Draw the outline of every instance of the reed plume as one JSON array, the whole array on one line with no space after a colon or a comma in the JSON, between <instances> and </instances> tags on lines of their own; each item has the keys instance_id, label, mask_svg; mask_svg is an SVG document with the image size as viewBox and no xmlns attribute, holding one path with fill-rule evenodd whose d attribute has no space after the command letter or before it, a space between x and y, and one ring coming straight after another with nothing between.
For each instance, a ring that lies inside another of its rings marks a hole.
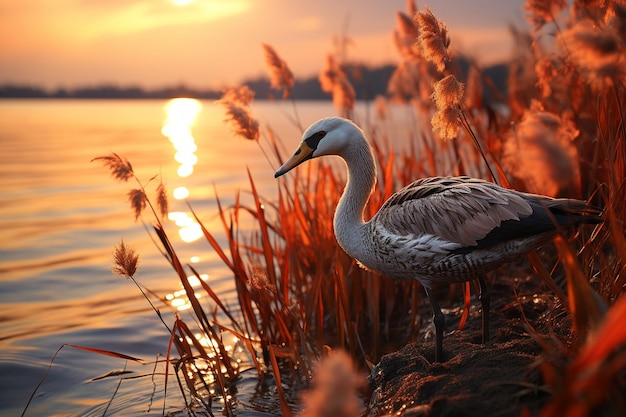
<instances>
[{"instance_id":1,"label":"reed plume","mask_svg":"<svg viewBox=\"0 0 626 417\"><path fill-rule=\"evenodd\" d=\"M114 250L113 262L114 262L112 269L115 274L130 279L136 274L139 258L134 249L128 247L122 239Z\"/></svg>"},{"instance_id":2,"label":"reed plume","mask_svg":"<svg viewBox=\"0 0 626 417\"><path fill-rule=\"evenodd\" d=\"M425 11L421 11L416 14L415 18L418 23L419 31L419 42L423 57L435 65L440 72L444 72L446 64L450 59L447 49L450 43L450 39L448 35L448 29L444 22L436 17L428 7Z\"/></svg>"},{"instance_id":3,"label":"reed plume","mask_svg":"<svg viewBox=\"0 0 626 417\"><path fill-rule=\"evenodd\" d=\"M388 101L386 97L382 95L377 95L374 101L374 106L375 112L378 117L380 120L384 120L387 118L389 111L389 105Z\"/></svg>"},{"instance_id":4,"label":"reed plume","mask_svg":"<svg viewBox=\"0 0 626 417\"><path fill-rule=\"evenodd\" d=\"M426 112L430 110L432 103L430 97L432 90L433 78L439 76L434 67L424 57L419 40L420 32L417 18L414 19L408 16L416 16L417 9L413 1L409 0L407 4L408 15L402 12L396 12L396 28L393 33L393 40L401 59L388 82L388 92L394 101L403 102L409 101L419 110Z\"/></svg>"},{"instance_id":5,"label":"reed plume","mask_svg":"<svg viewBox=\"0 0 626 417\"><path fill-rule=\"evenodd\" d=\"M418 9L417 8L416 2L413 0L406 0L406 7L407 11L410 16L415 16L417 12Z\"/></svg>"},{"instance_id":6,"label":"reed plume","mask_svg":"<svg viewBox=\"0 0 626 417\"><path fill-rule=\"evenodd\" d=\"M597 84L609 79L623 78L626 73L626 60L625 55L626 51L620 39L611 31L588 20L581 20L569 29L563 32L561 36L561 42L564 49L569 52L569 57L573 63L585 73L590 81Z\"/></svg>"},{"instance_id":7,"label":"reed plume","mask_svg":"<svg viewBox=\"0 0 626 417\"><path fill-rule=\"evenodd\" d=\"M417 59L421 56L418 42L416 42L419 36L419 32L416 23L413 19L402 12L396 12L396 25L397 29L393 31L393 40L396 48L403 59Z\"/></svg>"},{"instance_id":8,"label":"reed plume","mask_svg":"<svg viewBox=\"0 0 626 417\"><path fill-rule=\"evenodd\" d=\"M464 102L466 108L471 109L481 109L483 106L483 79L481 70L474 64L470 66L470 68L467 77L467 85Z\"/></svg>"},{"instance_id":9,"label":"reed plume","mask_svg":"<svg viewBox=\"0 0 626 417\"><path fill-rule=\"evenodd\" d=\"M169 205L167 197L167 192L165 186L162 181L161 181L157 187L156 192L156 204L160 214L162 218L166 217L169 211Z\"/></svg>"},{"instance_id":10,"label":"reed plume","mask_svg":"<svg viewBox=\"0 0 626 417\"><path fill-rule=\"evenodd\" d=\"M608 20L607 27L612 29L614 34L620 39L623 45L626 45L626 4L618 4L614 1L613 6L612 16L608 17L610 15L607 13Z\"/></svg>"},{"instance_id":11,"label":"reed plume","mask_svg":"<svg viewBox=\"0 0 626 417\"><path fill-rule=\"evenodd\" d=\"M525 112L521 121L515 130L511 132L504 146L503 164L514 177L522 179L530 191L555 197L564 187L573 187L572 191L577 194L580 189L580 171L578 163L579 155L573 142L579 133L573 123L563 119L556 114L545 111L536 101L531 108Z\"/></svg>"},{"instance_id":12,"label":"reed plume","mask_svg":"<svg viewBox=\"0 0 626 417\"><path fill-rule=\"evenodd\" d=\"M148 199L144 185L136 176L128 159L115 153L109 155L93 158L90 162L101 161L105 167L109 168L113 177L119 181L126 182L133 177L139 186L139 188L130 190L127 195L128 200L135 215L135 221L139 218L148 205L156 217L156 211ZM161 180L156 188L157 206L162 218L166 216L168 211L168 204L165 186ZM156 176L148 180L148 183L154 180Z\"/></svg>"},{"instance_id":13,"label":"reed plume","mask_svg":"<svg viewBox=\"0 0 626 417\"><path fill-rule=\"evenodd\" d=\"M356 99L356 93L342 68L336 61L332 55L327 55L326 64L324 68L320 71L318 78L321 87L323 91L332 94L333 102L334 107L340 110L344 115L348 115L354 107Z\"/></svg>"},{"instance_id":14,"label":"reed plume","mask_svg":"<svg viewBox=\"0 0 626 417\"><path fill-rule=\"evenodd\" d=\"M246 85L244 85L239 87L229 88L224 91L222 96L218 102L218 103L222 101L227 102L232 102L237 103L241 105L249 106L254 100L255 96L255 92Z\"/></svg>"},{"instance_id":15,"label":"reed plume","mask_svg":"<svg viewBox=\"0 0 626 417\"><path fill-rule=\"evenodd\" d=\"M461 105L463 102L464 84L458 81L454 75L449 74L434 84L433 89L432 98L435 104L437 110L431 121L433 131L439 135L442 139L454 139L458 134L459 125L461 114Z\"/></svg>"},{"instance_id":16,"label":"reed plume","mask_svg":"<svg viewBox=\"0 0 626 417\"><path fill-rule=\"evenodd\" d=\"M271 75L270 82L271 88L283 90L283 99L287 98L291 95L291 90L295 82L293 74L285 61L281 59L272 46L266 44L262 44L265 55L265 61Z\"/></svg>"},{"instance_id":17,"label":"reed plume","mask_svg":"<svg viewBox=\"0 0 626 417\"><path fill-rule=\"evenodd\" d=\"M143 189L133 189L128 192L128 199L135 215L135 220L137 220L147 205L147 198L145 193Z\"/></svg>"},{"instance_id":18,"label":"reed plume","mask_svg":"<svg viewBox=\"0 0 626 417\"><path fill-rule=\"evenodd\" d=\"M547 98L551 96L553 91L552 85L553 79L554 81L558 74L558 72L554 62L549 58L541 58L537 60L534 68L537 76L537 86L541 94L541 98Z\"/></svg>"},{"instance_id":19,"label":"reed plume","mask_svg":"<svg viewBox=\"0 0 626 417\"><path fill-rule=\"evenodd\" d=\"M361 415L361 402L358 397L358 391L364 384L364 378L357 372L350 356L342 351L332 353L321 361L314 373L313 379L314 389L304 394L303 399L304 410L299 417L355 417Z\"/></svg>"},{"instance_id":20,"label":"reed plume","mask_svg":"<svg viewBox=\"0 0 626 417\"><path fill-rule=\"evenodd\" d=\"M251 114L248 108L242 106L232 102L225 102L227 103L222 103L226 110L227 116L226 120L233 126L235 134L249 140L258 140L260 136L260 128L258 122Z\"/></svg>"},{"instance_id":21,"label":"reed plume","mask_svg":"<svg viewBox=\"0 0 626 417\"><path fill-rule=\"evenodd\" d=\"M546 23L554 22L559 13L566 7L566 0L527 0L524 6L526 13L527 20L534 25L535 30L540 30Z\"/></svg>"},{"instance_id":22,"label":"reed plume","mask_svg":"<svg viewBox=\"0 0 626 417\"><path fill-rule=\"evenodd\" d=\"M216 101L226 109L227 118L225 119L233 128L235 134L249 140L257 141L260 136L260 127L258 122L252 115L248 105L253 101L254 93L246 86L242 86L244 87L229 89L225 91L221 99Z\"/></svg>"},{"instance_id":23,"label":"reed plume","mask_svg":"<svg viewBox=\"0 0 626 417\"><path fill-rule=\"evenodd\" d=\"M126 158L119 155L115 153L109 154L111 155L97 157L92 159L91 162L98 161L102 161L105 167L108 167L111 171L113 177L118 180L123 182L127 181L134 176L133 168L130 162Z\"/></svg>"},{"instance_id":24,"label":"reed plume","mask_svg":"<svg viewBox=\"0 0 626 417\"><path fill-rule=\"evenodd\" d=\"M453 107L461 104L463 100L464 90L464 84L458 81L456 77L450 74L438 81L433 86L433 90L432 97L437 107L438 108Z\"/></svg>"}]
</instances>

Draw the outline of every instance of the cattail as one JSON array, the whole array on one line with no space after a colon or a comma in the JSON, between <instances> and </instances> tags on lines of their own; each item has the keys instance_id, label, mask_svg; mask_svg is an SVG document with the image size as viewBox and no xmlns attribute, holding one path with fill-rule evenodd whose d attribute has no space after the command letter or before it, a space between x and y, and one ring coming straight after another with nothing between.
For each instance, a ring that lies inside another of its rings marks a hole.
<instances>
[{"instance_id":1,"label":"cattail","mask_svg":"<svg viewBox=\"0 0 626 417\"><path fill-rule=\"evenodd\" d=\"M112 269L115 274L129 279L135 275L137 268L139 257L133 249L125 245L123 239L115 248L113 257L114 263Z\"/></svg>"},{"instance_id":2,"label":"cattail","mask_svg":"<svg viewBox=\"0 0 626 417\"><path fill-rule=\"evenodd\" d=\"M591 82L602 82L607 78L618 78L624 76L626 68L625 50L618 38L610 31L596 25L587 20L583 20L561 34L562 47L568 52L572 60L588 77Z\"/></svg>"},{"instance_id":3,"label":"cattail","mask_svg":"<svg viewBox=\"0 0 626 417\"><path fill-rule=\"evenodd\" d=\"M282 60L276 52L270 45L262 44L265 54L265 60L271 75L270 83L272 88L283 90L283 99L284 99L290 96L291 90L295 82L293 74L284 60Z\"/></svg>"},{"instance_id":4,"label":"cattail","mask_svg":"<svg viewBox=\"0 0 626 417\"><path fill-rule=\"evenodd\" d=\"M299 417L356 417L362 415L361 404L358 395L358 391L364 384L364 378L356 371L352 360L348 354L340 351L335 352L324 358L315 371L313 377L314 389L303 395L304 410Z\"/></svg>"},{"instance_id":5,"label":"cattail","mask_svg":"<svg viewBox=\"0 0 626 417\"><path fill-rule=\"evenodd\" d=\"M433 88L432 99L435 103L436 108L436 112L431 120L433 131L440 137L447 140L455 138L458 134L459 124L461 116L461 105L463 101L464 85L457 80L455 76L450 74L445 77L434 84Z\"/></svg>"},{"instance_id":6,"label":"cattail","mask_svg":"<svg viewBox=\"0 0 626 417\"><path fill-rule=\"evenodd\" d=\"M134 212L135 216L135 220L137 220L143 211L146 207L147 201L147 197L142 189L131 189L128 194L128 199Z\"/></svg>"},{"instance_id":7,"label":"cattail","mask_svg":"<svg viewBox=\"0 0 626 417\"><path fill-rule=\"evenodd\" d=\"M429 8L425 8L427 10L418 12L415 18L417 20L419 28L419 41L423 57L435 65L437 69L442 73L445 69L446 62L450 61L447 49L450 43L447 26L439 19L435 16Z\"/></svg>"},{"instance_id":8,"label":"cattail","mask_svg":"<svg viewBox=\"0 0 626 417\"><path fill-rule=\"evenodd\" d=\"M527 20L534 25L536 30L540 29L547 23L553 22L566 5L566 0L527 0L524 8L527 13Z\"/></svg>"},{"instance_id":9,"label":"cattail","mask_svg":"<svg viewBox=\"0 0 626 417\"><path fill-rule=\"evenodd\" d=\"M134 176L133 168L129 161L115 153L110 154L112 155L97 157L90 161L102 161L105 167L108 167L111 171L113 177L117 180L125 182Z\"/></svg>"}]
</instances>

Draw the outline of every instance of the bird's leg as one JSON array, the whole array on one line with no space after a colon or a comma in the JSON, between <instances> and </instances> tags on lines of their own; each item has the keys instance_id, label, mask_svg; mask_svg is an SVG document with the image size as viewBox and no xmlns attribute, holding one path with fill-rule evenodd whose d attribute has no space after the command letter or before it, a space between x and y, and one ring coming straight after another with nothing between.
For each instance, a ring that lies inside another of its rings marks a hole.
<instances>
[{"instance_id":1,"label":"bird's leg","mask_svg":"<svg viewBox=\"0 0 626 417\"><path fill-rule=\"evenodd\" d=\"M489 323L490 301L490 294L485 281L481 275L478 279L480 289L479 298L481 303L482 311L482 343L484 344L488 342L489 338Z\"/></svg>"},{"instance_id":2,"label":"bird's leg","mask_svg":"<svg viewBox=\"0 0 626 417\"><path fill-rule=\"evenodd\" d=\"M424 287L427 294L430 300L433 312L433 323L434 323L436 332L435 337L436 346L435 355L435 362L442 362L443 358L443 350L442 346L443 342L443 334L445 326L445 318L442 312L438 302L431 289L426 287Z\"/></svg>"}]
</instances>

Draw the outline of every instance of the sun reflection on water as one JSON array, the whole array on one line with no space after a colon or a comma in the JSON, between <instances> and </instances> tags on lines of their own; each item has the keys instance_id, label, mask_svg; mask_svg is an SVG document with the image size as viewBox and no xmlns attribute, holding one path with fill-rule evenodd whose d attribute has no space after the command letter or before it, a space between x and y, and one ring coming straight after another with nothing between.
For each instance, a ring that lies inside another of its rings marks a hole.
<instances>
[{"instance_id":1,"label":"sun reflection on water","mask_svg":"<svg viewBox=\"0 0 626 417\"><path fill-rule=\"evenodd\" d=\"M169 212L168 215L168 219L174 222L179 228L179 236L183 241L188 243L193 242L201 238L203 234L201 227L191 215L190 213L186 212Z\"/></svg>"},{"instance_id":2,"label":"sun reflection on water","mask_svg":"<svg viewBox=\"0 0 626 417\"><path fill-rule=\"evenodd\" d=\"M202 109L202 105L198 100L187 98L177 98L168 101L164 107L166 117L161 130L162 134L169 139L173 146L174 154L174 160L179 164L177 173L181 181L188 181L188 177L193 174L195 165L199 162L196 153L198 148L194 140L192 129ZM209 274L202 274L198 276L192 274L186 278L193 289L193 294L187 294L183 288L168 294L164 297L165 301L179 312L187 311L192 309L189 297L200 299L207 294L201 289L202 281L209 281ZM187 244L198 240L203 237L203 230L190 211L181 211L173 210L168 213L168 219L177 226L180 239ZM215 346L223 344L226 351L234 356L238 365L245 357L243 342L229 334L222 334L220 340L213 340L208 334L198 333L193 336L202 346L211 348L216 352ZM203 364L201 360L194 361L193 365L198 373L206 376L208 384L215 382L211 370L218 366L224 366L209 352L208 362ZM171 196L176 200L185 200L191 196L192 191L183 184L175 184ZM193 255L188 258L188 263L200 263L201 256ZM192 372L190 378L195 377ZM194 343L188 339L189 344ZM226 373L226 368L221 370ZM229 343L231 337L233 341Z\"/></svg>"},{"instance_id":3,"label":"sun reflection on water","mask_svg":"<svg viewBox=\"0 0 626 417\"><path fill-rule=\"evenodd\" d=\"M168 101L165 106L166 117L161 130L162 134L170 140L175 151L174 160L179 163L177 173L179 177L186 178L193 174L194 168L198 161L198 157L195 153L198 148L192 133L192 128L202 108L201 101L190 98L176 98ZM200 226L189 212L171 212L167 217L179 227L179 236L185 242L193 242L202 237L202 231ZM174 188L172 196L177 200L183 200L191 196L188 188L182 185Z\"/></svg>"},{"instance_id":4,"label":"sun reflection on water","mask_svg":"<svg viewBox=\"0 0 626 417\"><path fill-rule=\"evenodd\" d=\"M181 177L187 177L193 173L194 165L199 161L195 154L197 147L191 129L198 115L203 108L199 100L188 98L176 98L169 101L165 107L166 119L161 131L164 136L168 137L173 146L176 151L174 158L180 165L178 169L178 175Z\"/></svg>"},{"instance_id":5,"label":"sun reflection on water","mask_svg":"<svg viewBox=\"0 0 626 417\"><path fill-rule=\"evenodd\" d=\"M165 300L173 307L180 311L188 310L191 306L184 289L182 289L166 295ZM195 275L187 277L187 278L191 286L195 288L200 286L200 282L198 278ZM208 274L201 274L200 277L203 281L207 281L209 277ZM202 297L202 293L194 293L194 296L198 299Z\"/></svg>"}]
</instances>

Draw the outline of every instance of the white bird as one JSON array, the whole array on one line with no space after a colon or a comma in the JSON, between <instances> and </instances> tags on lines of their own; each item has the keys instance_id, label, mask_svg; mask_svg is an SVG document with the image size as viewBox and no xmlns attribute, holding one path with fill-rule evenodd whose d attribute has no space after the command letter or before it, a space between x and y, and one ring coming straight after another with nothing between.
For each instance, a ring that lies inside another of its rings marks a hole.
<instances>
[{"instance_id":1,"label":"white bird","mask_svg":"<svg viewBox=\"0 0 626 417\"><path fill-rule=\"evenodd\" d=\"M488 181L467 177L436 177L420 179L408 185L390 197L369 221L364 221L364 209L376 183L376 168L373 154L362 130L349 120L338 118L325 118L314 123L304 132L301 143L295 154L276 171L275 179L307 160L324 155L337 155L345 161L348 171L347 184L336 208L334 219L334 232L339 245L362 266L391 278L418 280L424 288L431 302L436 333L435 361L441 361L443 354L442 344L445 319L432 290L432 284L462 282L478 279L480 284L480 299L482 308L483 344L488 340L489 295L481 275L508 261L527 253L548 241L559 231L575 227L581 224L601 222L600 211L583 201L568 199L558 199L506 189Z\"/></svg>"}]
</instances>

